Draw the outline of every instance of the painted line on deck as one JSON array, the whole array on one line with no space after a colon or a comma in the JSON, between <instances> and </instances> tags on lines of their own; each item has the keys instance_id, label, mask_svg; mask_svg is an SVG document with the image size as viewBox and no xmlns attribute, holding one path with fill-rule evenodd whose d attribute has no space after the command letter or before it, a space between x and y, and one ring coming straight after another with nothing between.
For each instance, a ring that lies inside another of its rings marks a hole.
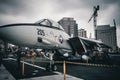
<instances>
[{"instance_id":1,"label":"painted line on deck","mask_svg":"<svg viewBox=\"0 0 120 80\"><path fill-rule=\"evenodd\" d=\"M33 67L39 68L45 70L46 70L44 67L38 66L24 61L24 63ZM9 58L7 59L3 59L6 60L11 60L9 59L16 61L17 61L17 60L13 58ZM21 61L22 63L22 60Z\"/></svg>"}]
</instances>

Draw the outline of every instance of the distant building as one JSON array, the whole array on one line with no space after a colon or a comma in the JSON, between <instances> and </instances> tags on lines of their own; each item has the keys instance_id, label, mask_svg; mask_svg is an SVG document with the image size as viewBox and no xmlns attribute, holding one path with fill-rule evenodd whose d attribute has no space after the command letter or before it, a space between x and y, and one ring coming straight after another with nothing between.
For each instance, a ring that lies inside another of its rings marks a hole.
<instances>
[{"instance_id":1,"label":"distant building","mask_svg":"<svg viewBox=\"0 0 120 80\"><path fill-rule=\"evenodd\" d=\"M99 40L104 41L102 42L109 46L113 48L114 51L117 50L117 43L116 30L116 26L104 25L99 25L98 27L97 25L96 32L96 39Z\"/></svg>"},{"instance_id":2,"label":"distant building","mask_svg":"<svg viewBox=\"0 0 120 80\"><path fill-rule=\"evenodd\" d=\"M81 28L81 29L78 30L78 37L83 37L87 38L87 31L86 30Z\"/></svg>"},{"instance_id":3,"label":"distant building","mask_svg":"<svg viewBox=\"0 0 120 80\"><path fill-rule=\"evenodd\" d=\"M73 37L77 37L78 35L78 25L74 19L73 18L65 17L57 22L64 28L66 33L69 33L67 34Z\"/></svg>"}]
</instances>

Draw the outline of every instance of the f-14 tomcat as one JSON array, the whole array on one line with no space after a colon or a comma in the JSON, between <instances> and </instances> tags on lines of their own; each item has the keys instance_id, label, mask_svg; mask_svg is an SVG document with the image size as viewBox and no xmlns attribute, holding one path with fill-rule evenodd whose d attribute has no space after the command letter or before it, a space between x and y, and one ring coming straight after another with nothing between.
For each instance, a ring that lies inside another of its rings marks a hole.
<instances>
[{"instance_id":1,"label":"f-14 tomcat","mask_svg":"<svg viewBox=\"0 0 120 80\"><path fill-rule=\"evenodd\" d=\"M54 66L53 58L54 54L58 54L58 51L63 56L67 56L77 52L78 54L83 55L85 55L80 53L84 52L87 53L87 49L88 50L92 49L91 50L95 47L99 47L99 51L100 49L101 51L103 44L105 49L106 46L101 42L95 41L89 39L81 38L75 37L77 38L70 38L70 37L64 30L61 25L60 25L52 20L48 19L43 19L35 23L26 23L12 24L0 26L0 38L3 40L16 45L21 46L29 47L34 48L40 48L46 50L45 52L48 51L49 55L50 63L51 64L46 67L47 70L55 70L56 68L55 64ZM86 60L85 58L84 60Z\"/></svg>"},{"instance_id":2,"label":"f-14 tomcat","mask_svg":"<svg viewBox=\"0 0 120 80\"><path fill-rule=\"evenodd\" d=\"M35 23L23 23L15 24L11 24L0 26L0 38L3 39L3 40L16 45L23 46L31 47L35 48L48 49L50 50L50 57L51 61L53 60L53 56L55 51L52 51L58 49L62 51L63 49L64 51L62 52L66 53L71 51L71 48L67 41L70 37L64 30L61 25L60 25L52 20L48 19L43 19Z\"/></svg>"}]
</instances>

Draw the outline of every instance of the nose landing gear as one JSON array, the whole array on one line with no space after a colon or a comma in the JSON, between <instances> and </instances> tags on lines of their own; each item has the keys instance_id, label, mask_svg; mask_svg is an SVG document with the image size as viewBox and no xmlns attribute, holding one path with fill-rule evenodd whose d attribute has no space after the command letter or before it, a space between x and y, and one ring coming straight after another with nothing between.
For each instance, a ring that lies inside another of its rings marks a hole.
<instances>
[{"instance_id":1,"label":"nose landing gear","mask_svg":"<svg viewBox=\"0 0 120 80\"><path fill-rule=\"evenodd\" d=\"M49 62L46 66L46 71L56 71L57 69L57 67L54 63L53 57L55 53L55 51L51 52L53 51L49 51L49 55L50 63Z\"/></svg>"},{"instance_id":2,"label":"nose landing gear","mask_svg":"<svg viewBox=\"0 0 120 80\"><path fill-rule=\"evenodd\" d=\"M51 64L47 64L46 69L46 71L56 71L57 70L57 66L54 64L49 65Z\"/></svg>"}]
</instances>

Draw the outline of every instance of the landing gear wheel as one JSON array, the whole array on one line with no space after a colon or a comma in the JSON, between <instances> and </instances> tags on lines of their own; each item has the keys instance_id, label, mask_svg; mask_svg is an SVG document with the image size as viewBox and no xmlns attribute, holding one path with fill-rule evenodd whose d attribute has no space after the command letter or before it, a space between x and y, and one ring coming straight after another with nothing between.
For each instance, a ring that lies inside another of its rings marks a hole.
<instances>
[{"instance_id":1,"label":"landing gear wheel","mask_svg":"<svg viewBox=\"0 0 120 80\"><path fill-rule=\"evenodd\" d=\"M57 67L54 63L52 66L52 71L56 71L57 69Z\"/></svg>"},{"instance_id":2,"label":"landing gear wheel","mask_svg":"<svg viewBox=\"0 0 120 80\"><path fill-rule=\"evenodd\" d=\"M51 64L47 64L46 67L46 71L56 71L57 70L57 66L55 64L49 65Z\"/></svg>"}]
</instances>

